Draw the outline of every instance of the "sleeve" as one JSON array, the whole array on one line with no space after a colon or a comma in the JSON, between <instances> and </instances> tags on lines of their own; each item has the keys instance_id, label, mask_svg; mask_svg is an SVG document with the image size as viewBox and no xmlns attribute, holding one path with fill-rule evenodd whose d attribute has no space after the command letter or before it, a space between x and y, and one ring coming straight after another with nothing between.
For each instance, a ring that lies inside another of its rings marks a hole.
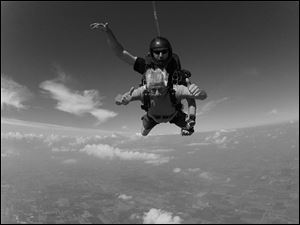
<instances>
[{"instance_id":1,"label":"sleeve","mask_svg":"<svg viewBox=\"0 0 300 225\"><path fill-rule=\"evenodd\" d=\"M146 62L144 58L138 57L135 62L134 65L134 71L139 72L137 73L144 74L146 71Z\"/></svg>"},{"instance_id":2,"label":"sleeve","mask_svg":"<svg viewBox=\"0 0 300 225\"><path fill-rule=\"evenodd\" d=\"M176 64L176 69L181 70L181 65L179 57L177 54L173 53L173 59L175 60Z\"/></svg>"},{"instance_id":3,"label":"sleeve","mask_svg":"<svg viewBox=\"0 0 300 225\"><path fill-rule=\"evenodd\" d=\"M173 87L176 93L175 95L177 99L181 99L179 100L186 98L193 96L192 95L189 91L187 87L183 85L174 85Z\"/></svg>"},{"instance_id":4,"label":"sleeve","mask_svg":"<svg viewBox=\"0 0 300 225\"><path fill-rule=\"evenodd\" d=\"M133 91L132 96L132 101L141 100L142 102L143 97L143 93L145 89L145 88L146 87L142 86L138 88Z\"/></svg>"},{"instance_id":5,"label":"sleeve","mask_svg":"<svg viewBox=\"0 0 300 225\"><path fill-rule=\"evenodd\" d=\"M203 100L207 98L207 94L203 89L201 92L198 96L194 96L189 90L186 86L182 85L174 85L173 87L175 91L176 95L175 93L176 98L180 100L185 99L194 99Z\"/></svg>"}]
</instances>

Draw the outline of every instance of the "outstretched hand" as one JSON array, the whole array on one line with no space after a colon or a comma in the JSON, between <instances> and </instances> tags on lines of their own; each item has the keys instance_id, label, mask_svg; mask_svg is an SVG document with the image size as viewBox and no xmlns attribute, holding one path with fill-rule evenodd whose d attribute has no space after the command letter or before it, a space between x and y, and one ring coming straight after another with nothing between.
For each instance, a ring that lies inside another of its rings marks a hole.
<instances>
[{"instance_id":1,"label":"outstretched hand","mask_svg":"<svg viewBox=\"0 0 300 225\"><path fill-rule=\"evenodd\" d=\"M100 30L107 31L108 27L108 23L107 22L105 23L99 23L95 22L95 23L90 24L90 28L93 30L94 29L98 29L99 27Z\"/></svg>"},{"instance_id":2,"label":"outstretched hand","mask_svg":"<svg viewBox=\"0 0 300 225\"><path fill-rule=\"evenodd\" d=\"M191 84L188 88L190 92L193 96L198 97L200 96L200 99L203 100L207 98L207 95L205 91L204 90L200 90L200 89L197 85L193 84Z\"/></svg>"},{"instance_id":3,"label":"outstretched hand","mask_svg":"<svg viewBox=\"0 0 300 225\"><path fill-rule=\"evenodd\" d=\"M133 87L131 87L130 90L123 95L120 95L120 94L116 96L115 101L117 105L122 105L120 104L126 105L130 102L132 98L132 94L135 88Z\"/></svg>"},{"instance_id":4,"label":"outstretched hand","mask_svg":"<svg viewBox=\"0 0 300 225\"><path fill-rule=\"evenodd\" d=\"M188 86L188 88L191 94L197 97L198 96L200 95L201 91L199 87L195 84L192 84Z\"/></svg>"}]
</instances>

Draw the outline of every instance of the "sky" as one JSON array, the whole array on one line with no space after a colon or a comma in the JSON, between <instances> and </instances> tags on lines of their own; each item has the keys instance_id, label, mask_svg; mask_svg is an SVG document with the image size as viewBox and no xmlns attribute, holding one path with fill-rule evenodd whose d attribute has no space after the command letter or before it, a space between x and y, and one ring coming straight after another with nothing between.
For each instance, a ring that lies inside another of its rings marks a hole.
<instances>
[{"instance_id":1,"label":"sky","mask_svg":"<svg viewBox=\"0 0 300 225\"><path fill-rule=\"evenodd\" d=\"M129 65L117 58L107 44L105 34L99 30L91 30L89 24L96 22L107 22L123 47L133 55L142 57L147 53L150 40L157 35L151 1L85 1L51 2L1 1L1 131L8 126L54 128L60 130L67 129L93 131L139 133L142 125L140 117L145 113L140 107L140 102L133 102L125 106L117 106L114 101L116 95L127 91L133 86L137 87L142 77ZM156 5L161 34L171 42L173 50L180 58L182 67L191 71L192 75L191 80L209 94L205 101L197 101L197 116L196 131L203 131L253 126L299 119L299 1L234 2L194 1L157 1ZM154 128L151 134L179 133L180 129L171 124L161 124Z\"/></svg>"}]
</instances>

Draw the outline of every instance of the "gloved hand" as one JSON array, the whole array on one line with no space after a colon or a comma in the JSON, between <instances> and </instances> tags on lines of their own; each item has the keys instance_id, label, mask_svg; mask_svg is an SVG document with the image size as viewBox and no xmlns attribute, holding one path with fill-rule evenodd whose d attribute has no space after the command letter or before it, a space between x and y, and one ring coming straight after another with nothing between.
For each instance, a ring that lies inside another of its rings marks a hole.
<instances>
[{"instance_id":1,"label":"gloved hand","mask_svg":"<svg viewBox=\"0 0 300 225\"><path fill-rule=\"evenodd\" d=\"M96 29L100 28L100 30L105 31L105 32L109 29L107 21L106 23L95 23L97 22L90 24L91 29Z\"/></svg>"}]
</instances>

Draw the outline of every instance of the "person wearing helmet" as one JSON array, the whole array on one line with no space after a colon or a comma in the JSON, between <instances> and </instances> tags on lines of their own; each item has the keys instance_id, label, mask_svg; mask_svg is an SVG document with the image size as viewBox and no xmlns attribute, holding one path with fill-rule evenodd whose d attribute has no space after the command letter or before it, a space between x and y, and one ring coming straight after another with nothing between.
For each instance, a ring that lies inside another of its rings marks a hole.
<instances>
[{"instance_id":1,"label":"person wearing helmet","mask_svg":"<svg viewBox=\"0 0 300 225\"><path fill-rule=\"evenodd\" d=\"M142 117L143 125L141 133L144 136L148 135L151 130L159 123L167 123L165 122L173 123L182 129L187 131L193 132L193 127L189 125L186 119L186 114L180 110L176 110L176 108L172 101L172 96L165 80L165 70L162 71L160 68L154 69L148 69L145 75L146 80L146 84L136 89L133 86L129 91L122 95L118 95L115 99L117 105L127 105L129 102L138 100L143 101L143 94L146 89L150 94L150 104L148 112ZM174 97L178 103L183 99L188 99L190 98L203 100L208 96L204 90L201 90L199 95L197 96L192 95L186 86L174 84L173 87L174 93Z\"/></svg>"},{"instance_id":2,"label":"person wearing helmet","mask_svg":"<svg viewBox=\"0 0 300 225\"><path fill-rule=\"evenodd\" d=\"M170 43L166 38L162 37L155 37L150 43L149 51L151 58L153 61L154 65L161 68L165 67L165 65L169 65L168 64L172 58L173 54L172 52L172 48Z\"/></svg>"},{"instance_id":3,"label":"person wearing helmet","mask_svg":"<svg viewBox=\"0 0 300 225\"><path fill-rule=\"evenodd\" d=\"M162 37L155 37L150 43L149 49L149 53L144 57L138 57L133 55L123 48L123 47L116 38L111 29L109 28L108 23L94 23L90 25L92 29L99 29L105 32L107 37L107 41L109 45L118 58L122 60L132 66L135 71L143 75L142 80L140 87L145 84L145 74L147 70L152 68L154 69L158 68L162 69L165 68L169 76L168 76L167 80L170 86L174 83L182 84L188 87L188 90L195 96L200 95L200 88L196 85L191 85L190 78L189 80L190 73L184 73L185 70L182 70L179 58L173 51L170 42L166 38ZM196 105L195 100L191 98L187 98L188 108L188 112L189 116L187 120L190 126L194 126L196 122ZM187 135L193 134L187 131L186 131ZM180 77L181 82L176 82L178 81L178 77ZM182 76L178 76L179 73Z\"/></svg>"}]
</instances>

